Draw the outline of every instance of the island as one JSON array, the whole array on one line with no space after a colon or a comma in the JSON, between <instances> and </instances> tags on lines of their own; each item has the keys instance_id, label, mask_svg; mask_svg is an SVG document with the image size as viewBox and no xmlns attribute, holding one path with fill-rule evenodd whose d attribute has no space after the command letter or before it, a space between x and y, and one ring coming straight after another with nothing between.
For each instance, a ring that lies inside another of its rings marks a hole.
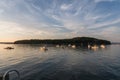
<instances>
[{"instance_id":1,"label":"island","mask_svg":"<svg viewBox=\"0 0 120 80\"><path fill-rule=\"evenodd\" d=\"M74 37L76 38L66 39L43 39L45 40L37 39L23 40L21 40L15 41L14 44L46 44L59 45L71 45L82 46L95 45L109 45L112 43L110 41L106 40L99 39L90 37Z\"/></svg>"}]
</instances>

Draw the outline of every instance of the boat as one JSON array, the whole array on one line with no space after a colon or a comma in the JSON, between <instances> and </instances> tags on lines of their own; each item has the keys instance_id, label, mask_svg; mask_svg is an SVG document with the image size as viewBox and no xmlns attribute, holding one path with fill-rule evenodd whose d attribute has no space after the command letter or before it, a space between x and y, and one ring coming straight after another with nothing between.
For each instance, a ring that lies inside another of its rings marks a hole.
<instances>
[{"instance_id":1,"label":"boat","mask_svg":"<svg viewBox=\"0 0 120 80\"><path fill-rule=\"evenodd\" d=\"M88 49L92 48L91 47L91 45L88 45Z\"/></svg>"},{"instance_id":2,"label":"boat","mask_svg":"<svg viewBox=\"0 0 120 80\"><path fill-rule=\"evenodd\" d=\"M100 47L104 49L105 48L107 47L104 45L100 45Z\"/></svg>"},{"instance_id":3,"label":"boat","mask_svg":"<svg viewBox=\"0 0 120 80\"><path fill-rule=\"evenodd\" d=\"M76 45L72 45L71 47L75 49L76 47Z\"/></svg>"},{"instance_id":4,"label":"boat","mask_svg":"<svg viewBox=\"0 0 120 80\"><path fill-rule=\"evenodd\" d=\"M99 48L97 45L93 45L95 46L91 46L91 49L96 50Z\"/></svg>"},{"instance_id":5,"label":"boat","mask_svg":"<svg viewBox=\"0 0 120 80\"><path fill-rule=\"evenodd\" d=\"M43 51L47 51L49 49L46 47L40 47L40 50Z\"/></svg>"},{"instance_id":6,"label":"boat","mask_svg":"<svg viewBox=\"0 0 120 80\"><path fill-rule=\"evenodd\" d=\"M10 49L10 50L15 48L12 47L7 47L3 49Z\"/></svg>"},{"instance_id":7,"label":"boat","mask_svg":"<svg viewBox=\"0 0 120 80\"><path fill-rule=\"evenodd\" d=\"M68 47L71 47L71 44L69 44Z\"/></svg>"},{"instance_id":8,"label":"boat","mask_svg":"<svg viewBox=\"0 0 120 80\"><path fill-rule=\"evenodd\" d=\"M61 45L56 45L57 48L61 47L59 46Z\"/></svg>"}]
</instances>

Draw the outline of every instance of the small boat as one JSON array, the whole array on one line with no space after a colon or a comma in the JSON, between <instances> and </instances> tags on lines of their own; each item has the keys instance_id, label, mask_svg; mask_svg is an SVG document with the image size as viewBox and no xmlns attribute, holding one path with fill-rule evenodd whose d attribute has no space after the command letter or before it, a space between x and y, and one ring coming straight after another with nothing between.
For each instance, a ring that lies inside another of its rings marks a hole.
<instances>
[{"instance_id":1,"label":"small boat","mask_svg":"<svg viewBox=\"0 0 120 80\"><path fill-rule=\"evenodd\" d=\"M7 48L3 48L6 49L15 49L12 47L5 47Z\"/></svg>"},{"instance_id":2,"label":"small boat","mask_svg":"<svg viewBox=\"0 0 120 80\"><path fill-rule=\"evenodd\" d=\"M97 45L93 45L95 46L91 46L91 49L96 50L99 48Z\"/></svg>"},{"instance_id":3,"label":"small boat","mask_svg":"<svg viewBox=\"0 0 120 80\"><path fill-rule=\"evenodd\" d=\"M88 45L88 49L92 48L91 47L91 45Z\"/></svg>"},{"instance_id":4,"label":"small boat","mask_svg":"<svg viewBox=\"0 0 120 80\"><path fill-rule=\"evenodd\" d=\"M71 47L75 49L76 47L76 45L72 45Z\"/></svg>"},{"instance_id":5,"label":"small boat","mask_svg":"<svg viewBox=\"0 0 120 80\"><path fill-rule=\"evenodd\" d=\"M57 48L61 47L59 46L61 45L56 45Z\"/></svg>"},{"instance_id":6,"label":"small boat","mask_svg":"<svg viewBox=\"0 0 120 80\"><path fill-rule=\"evenodd\" d=\"M63 49L67 48L64 46L66 45L64 45L59 46Z\"/></svg>"},{"instance_id":7,"label":"small boat","mask_svg":"<svg viewBox=\"0 0 120 80\"><path fill-rule=\"evenodd\" d=\"M68 47L71 47L71 44L69 44Z\"/></svg>"},{"instance_id":8,"label":"small boat","mask_svg":"<svg viewBox=\"0 0 120 80\"><path fill-rule=\"evenodd\" d=\"M107 47L104 45L100 45L100 47L104 49L105 48Z\"/></svg>"},{"instance_id":9,"label":"small boat","mask_svg":"<svg viewBox=\"0 0 120 80\"><path fill-rule=\"evenodd\" d=\"M45 47L40 47L40 50L45 51L49 50Z\"/></svg>"}]
</instances>

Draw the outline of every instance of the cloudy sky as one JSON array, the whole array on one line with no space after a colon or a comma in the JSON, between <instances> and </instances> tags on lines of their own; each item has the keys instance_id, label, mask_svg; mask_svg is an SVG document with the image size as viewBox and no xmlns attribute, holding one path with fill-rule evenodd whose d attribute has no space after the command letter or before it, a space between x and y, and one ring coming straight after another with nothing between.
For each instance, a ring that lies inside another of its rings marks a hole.
<instances>
[{"instance_id":1,"label":"cloudy sky","mask_svg":"<svg viewBox=\"0 0 120 80\"><path fill-rule=\"evenodd\" d=\"M1 0L0 3L0 42L7 41L13 41L23 39L45 39L52 38L50 39L59 38L70 38L78 36L85 36L94 37L102 39L106 39L115 42L120 42L120 0Z\"/></svg>"}]
</instances>

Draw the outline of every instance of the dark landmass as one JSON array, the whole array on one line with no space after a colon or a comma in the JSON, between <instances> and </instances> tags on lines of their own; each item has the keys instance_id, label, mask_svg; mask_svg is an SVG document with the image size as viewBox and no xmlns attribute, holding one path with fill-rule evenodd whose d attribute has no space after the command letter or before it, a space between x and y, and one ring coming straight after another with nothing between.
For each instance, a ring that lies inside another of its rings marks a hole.
<instances>
[{"instance_id":1,"label":"dark landmass","mask_svg":"<svg viewBox=\"0 0 120 80\"><path fill-rule=\"evenodd\" d=\"M90 37L74 37L76 38L68 39L48 39L42 40L38 39L24 40L19 40L14 42L14 44L46 44L59 45L69 45L69 44L78 46L82 46L95 45L99 45L104 44L105 45L109 45L112 43L110 41L99 39L94 38Z\"/></svg>"}]
</instances>

